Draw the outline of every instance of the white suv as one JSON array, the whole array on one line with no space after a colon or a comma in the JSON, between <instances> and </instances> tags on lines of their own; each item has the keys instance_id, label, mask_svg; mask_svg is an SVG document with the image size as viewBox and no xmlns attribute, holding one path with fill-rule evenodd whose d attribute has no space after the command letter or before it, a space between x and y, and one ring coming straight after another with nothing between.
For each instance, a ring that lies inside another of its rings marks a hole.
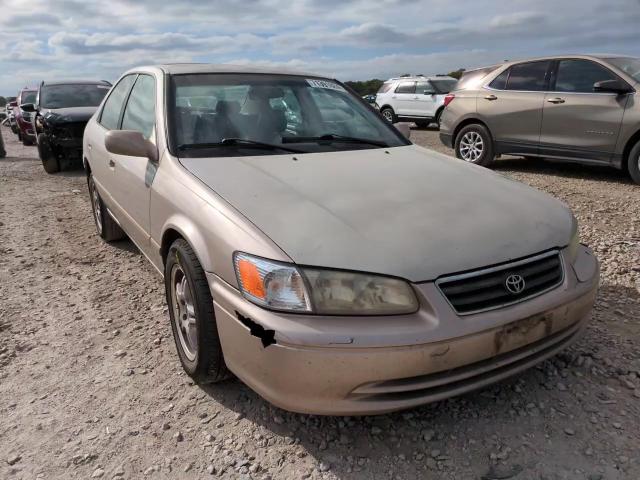
<instances>
[{"instance_id":1,"label":"white suv","mask_svg":"<svg viewBox=\"0 0 640 480\"><path fill-rule=\"evenodd\" d=\"M427 77L418 75L390 79L381 86L376 96L376 103L385 119L392 123L400 121L414 121L418 127L425 128L431 123L440 124L440 117L444 107L444 97L455 87L457 80L452 77L441 75Z\"/></svg>"}]
</instances>

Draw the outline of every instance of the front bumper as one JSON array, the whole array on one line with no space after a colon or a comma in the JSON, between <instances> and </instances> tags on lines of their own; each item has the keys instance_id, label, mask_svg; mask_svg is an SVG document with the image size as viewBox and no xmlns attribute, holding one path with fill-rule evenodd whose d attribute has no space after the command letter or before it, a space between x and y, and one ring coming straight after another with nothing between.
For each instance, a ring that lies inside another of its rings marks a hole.
<instances>
[{"instance_id":1,"label":"front bumper","mask_svg":"<svg viewBox=\"0 0 640 480\"><path fill-rule=\"evenodd\" d=\"M590 251L583 247L573 265L562 255L565 271L562 285L543 295L509 307L462 317L457 316L432 282L414 286L421 302L421 309L416 314L387 317L340 317L296 315L267 311L246 301L237 290L213 274L208 274L223 351L228 367L249 386L272 403L286 410L308 413L346 415L381 413L408 408L465 393L503 379L548 358L575 341L586 325L597 292L599 273L597 261ZM254 333L265 329L274 331L275 344L267 344ZM264 328L249 329L254 323Z\"/></svg>"}]
</instances>

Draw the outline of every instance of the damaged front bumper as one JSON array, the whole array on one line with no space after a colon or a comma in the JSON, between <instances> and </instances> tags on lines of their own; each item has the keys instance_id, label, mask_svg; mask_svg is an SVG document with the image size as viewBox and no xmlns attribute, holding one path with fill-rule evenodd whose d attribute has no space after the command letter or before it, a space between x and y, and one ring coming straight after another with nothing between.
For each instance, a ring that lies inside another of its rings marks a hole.
<instances>
[{"instance_id":1,"label":"damaged front bumper","mask_svg":"<svg viewBox=\"0 0 640 480\"><path fill-rule=\"evenodd\" d=\"M239 378L270 402L284 409L304 413L347 415L381 413L403 409L465 393L503 379L548 358L575 341L586 325L597 291L599 275L597 260L586 247L581 247L574 264L570 264L564 251L561 255L565 271L562 284L547 293L511 306L471 315L458 316L432 281L414 286L422 307L412 315L365 317L325 316L290 314L265 310L245 300L238 290L211 273L207 274L214 301L216 318L226 364Z\"/></svg>"}]
</instances>

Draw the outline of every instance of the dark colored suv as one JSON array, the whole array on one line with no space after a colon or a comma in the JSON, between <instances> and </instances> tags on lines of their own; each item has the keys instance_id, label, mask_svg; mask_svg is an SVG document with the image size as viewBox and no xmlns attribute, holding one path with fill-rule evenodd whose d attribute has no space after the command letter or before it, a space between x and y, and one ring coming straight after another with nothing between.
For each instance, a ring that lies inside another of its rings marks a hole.
<instances>
[{"instance_id":1,"label":"dark colored suv","mask_svg":"<svg viewBox=\"0 0 640 480\"><path fill-rule=\"evenodd\" d=\"M82 166L82 144L84 129L88 121L93 115L112 85L106 81L62 81L54 82L44 81L40 84L35 104L25 104L21 106L24 111L35 113L35 123L37 135L38 152L44 168L47 173L54 173L59 171L64 163Z\"/></svg>"},{"instance_id":2,"label":"dark colored suv","mask_svg":"<svg viewBox=\"0 0 640 480\"><path fill-rule=\"evenodd\" d=\"M640 79L640 58L608 55L604 56L570 55L539 58L525 61L511 62L470 72L461 78L456 90L446 97L440 136L444 144L455 148L457 158L487 167L498 154L538 157L591 164L608 165L628 171L635 182L640 183L640 104L635 101Z\"/></svg>"}]
</instances>

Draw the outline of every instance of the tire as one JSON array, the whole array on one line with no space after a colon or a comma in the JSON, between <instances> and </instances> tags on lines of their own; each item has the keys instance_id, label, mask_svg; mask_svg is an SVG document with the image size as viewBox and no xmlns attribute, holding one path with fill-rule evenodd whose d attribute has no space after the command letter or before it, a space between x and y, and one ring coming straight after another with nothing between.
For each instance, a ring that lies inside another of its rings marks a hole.
<instances>
[{"instance_id":1,"label":"tire","mask_svg":"<svg viewBox=\"0 0 640 480\"><path fill-rule=\"evenodd\" d=\"M456 157L463 160L477 165L486 166L490 165L494 158L492 138L487 128L480 124L471 124L462 128L455 138L455 149Z\"/></svg>"},{"instance_id":2,"label":"tire","mask_svg":"<svg viewBox=\"0 0 640 480\"><path fill-rule=\"evenodd\" d=\"M438 129L440 129L440 124L441 118L443 111L442 107L441 109L440 109L436 112L435 121L436 124Z\"/></svg>"},{"instance_id":3,"label":"tire","mask_svg":"<svg viewBox=\"0 0 640 480\"><path fill-rule=\"evenodd\" d=\"M627 161L627 169L632 179L636 184L640 184L640 141L635 144L635 145L630 152Z\"/></svg>"},{"instance_id":4,"label":"tire","mask_svg":"<svg viewBox=\"0 0 640 480\"><path fill-rule=\"evenodd\" d=\"M419 121L415 122L417 127L421 129L427 129L430 124L430 122L428 121Z\"/></svg>"},{"instance_id":5,"label":"tire","mask_svg":"<svg viewBox=\"0 0 640 480\"><path fill-rule=\"evenodd\" d=\"M25 136L23 136L22 141L23 145L26 146L33 146L33 140L30 139Z\"/></svg>"},{"instance_id":6,"label":"tire","mask_svg":"<svg viewBox=\"0 0 640 480\"><path fill-rule=\"evenodd\" d=\"M107 210L97 191L93 177L90 172L87 180L92 210L92 214L98 235L107 242L111 242L123 239L126 235Z\"/></svg>"},{"instance_id":7,"label":"tire","mask_svg":"<svg viewBox=\"0 0 640 480\"><path fill-rule=\"evenodd\" d=\"M173 334L180 361L186 373L197 383L215 383L229 378L231 374L225 363L216 323L212 297L205 274L193 250L185 240L179 238L170 247L165 264L165 287Z\"/></svg>"},{"instance_id":8,"label":"tire","mask_svg":"<svg viewBox=\"0 0 640 480\"><path fill-rule=\"evenodd\" d=\"M23 137L21 131L18 131L17 133L18 139L18 141L23 141Z\"/></svg>"},{"instance_id":9,"label":"tire","mask_svg":"<svg viewBox=\"0 0 640 480\"><path fill-rule=\"evenodd\" d=\"M60 165L58 160L51 149L45 135L41 133L38 136L37 143L39 156L44 168L45 172L51 174L56 173L60 171Z\"/></svg>"},{"instance_id":10,"label":"tire","mask_svg":"<svg viewBox=\"0 0 640 480\"><path fill-rule=\"evenodd\" d=\"M396 123L397 119L396 115L391 107L384 107L384 108L380 110L381 115L391 124Z\"/></svg>"}]
</instances>

